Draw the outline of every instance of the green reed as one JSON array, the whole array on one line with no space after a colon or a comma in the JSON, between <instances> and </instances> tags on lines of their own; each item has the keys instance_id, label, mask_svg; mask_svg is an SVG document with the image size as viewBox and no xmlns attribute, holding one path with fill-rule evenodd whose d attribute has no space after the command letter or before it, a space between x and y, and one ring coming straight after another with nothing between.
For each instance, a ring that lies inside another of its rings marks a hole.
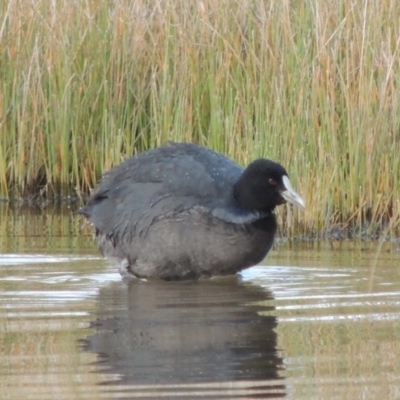
<instances>
[{"instance_id":1,"label":"green reed","mask_svg":"<svg viewBox=\"0 0 400 400\"><path fill-rule=\"evenodd\" d=\"M398 234L400 215L400 92L397 87L400 77L400 6L396 0L317 2L313 1L293 2L288 1L268 2L246 0L198 1L149 0L81 1L10 0L0 4L0 197L5 198L24 198L37 194L48 199L87 193L104 171L132 154L171 141L191 141L209 146L245 164L255 157L263 156L277 160L287 167L293 182L306 199L308 209L300 212L287 208L281 213L286 232L291 235L316 234L349 227L371 233L383 228L392 235Z\"/></svg>"}]
</instances>

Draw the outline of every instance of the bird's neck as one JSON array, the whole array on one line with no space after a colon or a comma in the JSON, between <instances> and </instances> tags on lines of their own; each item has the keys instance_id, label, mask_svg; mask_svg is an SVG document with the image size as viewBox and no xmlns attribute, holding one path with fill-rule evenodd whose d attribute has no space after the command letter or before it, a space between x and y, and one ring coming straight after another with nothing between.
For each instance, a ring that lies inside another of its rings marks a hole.
<instances>
[{"instance_id":1,"label":"bird's neck","mask_svg":"<svg viewBox=\"0 0 400 400\"><path fill-rule=\"evenodd\" d=\"M270 206L261 205L254 194L252 193L251 188L247 185L240 179L236 183L233 188L233 196L237 204L240 208L245 209L254 213L258 212L258 213L267 215L273 213L276 205Z\"/></svg>"}]
</instances>

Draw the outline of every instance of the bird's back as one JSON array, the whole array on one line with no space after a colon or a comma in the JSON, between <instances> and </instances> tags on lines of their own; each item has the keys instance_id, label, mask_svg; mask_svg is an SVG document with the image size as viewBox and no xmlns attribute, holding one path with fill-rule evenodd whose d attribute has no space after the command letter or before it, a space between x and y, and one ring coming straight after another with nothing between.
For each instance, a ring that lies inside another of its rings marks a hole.
<instances>
[{"instance_id":1,"label":"bird's back","mask_svg":"<svg viewBox=\"0 0 400 400\"><path fill-rule=\"evenodd\" d=\"M167 146L157 148L130 158L121 164L113 168L104 175L97 190L90 198L88 202L79 212L84 215L92 222L98 231L105 233L116 238L124 234L132 235L132 227L139 230L147 228L154 218L173 212L177 212L195 207L201 207L210 212L220 213L223 218L224 210L230 210L234 208L234 203L232 191L233 186L240 176L243 170L240 166L224 156L206 148L187 143L173 143Z\"/></svg>"}]
</instances>

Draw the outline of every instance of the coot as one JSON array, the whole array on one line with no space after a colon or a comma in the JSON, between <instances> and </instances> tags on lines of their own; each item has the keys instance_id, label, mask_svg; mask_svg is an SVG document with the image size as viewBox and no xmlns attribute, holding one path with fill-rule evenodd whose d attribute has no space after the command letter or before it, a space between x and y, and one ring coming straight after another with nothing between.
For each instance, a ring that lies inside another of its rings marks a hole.
<instances>
[{"instance_id":1,"label":"coot","mask_svg":"<svg viewBox=\"0 0 400 400\"><path fill-rule=\"evenodd\" d=\"M86 205L79 210L95 227L100 251L106 257L118 265L121 275L143 278L155 277L165 279L190 279L232 274L258 263L265 257L272 245L277 226L274 211L276 206L288 202L304 207L305 203L292 187L286 171L280 164L266 159L258 159L244 169L228 158L207 148L188 143L172 143L132 157L105 173L96 190L89 199Z\"/></svg>"}]
</instances>

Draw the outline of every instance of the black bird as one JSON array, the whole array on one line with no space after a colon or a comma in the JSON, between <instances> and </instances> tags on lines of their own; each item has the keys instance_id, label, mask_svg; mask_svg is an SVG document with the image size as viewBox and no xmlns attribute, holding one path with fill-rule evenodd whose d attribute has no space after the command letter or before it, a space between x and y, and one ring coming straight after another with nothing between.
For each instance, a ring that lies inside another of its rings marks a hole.
<instances>
[{"instance_id":1,"label":"black bird","mask_svg":"<svg viewBox=\"0 0 400 400\"><path fill-rule=\"evenodd\" d=\"M180 279L196 279L202 277L233 274L258 263L265 257L272 245L277 226L274 211L276 206L288 202L305 207L304 201L293 189L285 169L279 164L266 159L255 160L245 170L224 156L207 148L188 143L173 143L134 156L105 173L97 189L91 196L86 205L79 210L95 227L100 250L105 257L118 264L121 275L143 278L155 277L169 280Z\"/></svg>"}]
</instances>

